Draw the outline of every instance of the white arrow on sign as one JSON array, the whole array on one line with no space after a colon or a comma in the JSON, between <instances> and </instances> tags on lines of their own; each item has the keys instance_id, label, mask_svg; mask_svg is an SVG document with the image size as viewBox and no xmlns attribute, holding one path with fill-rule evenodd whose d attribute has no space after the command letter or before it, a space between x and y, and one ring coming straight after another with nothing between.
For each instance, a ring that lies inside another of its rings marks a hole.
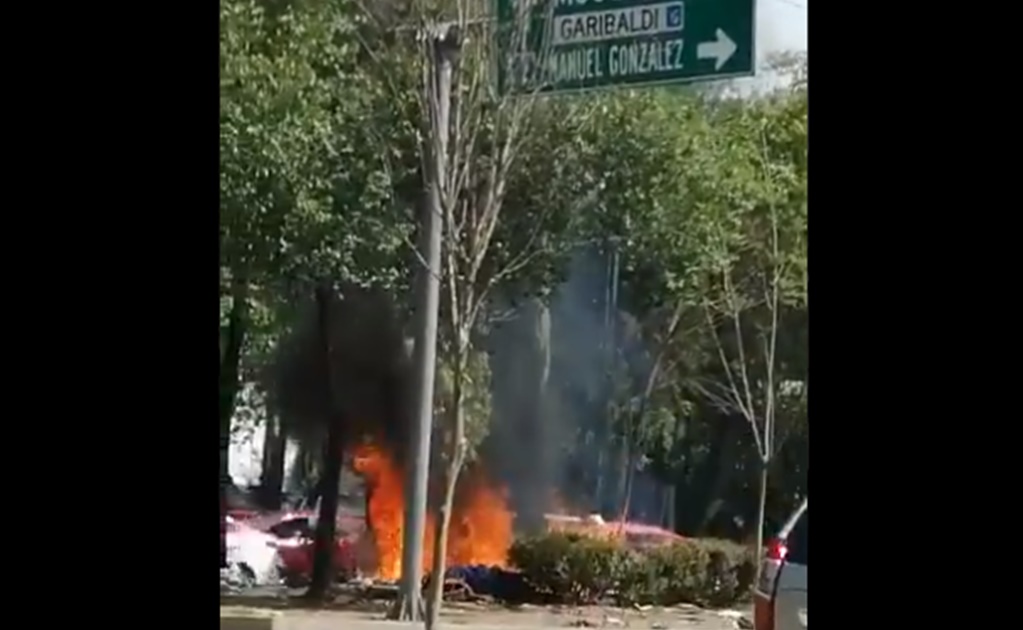
<instances>
[{"instance_id":1,"label":"white arrow on sign","mask_svg":"<svg viewBox=\"0 0 1023 630\"><path fill-rule=\"evenodd\" d=\"M699 59L715 59L715 71L720 70L723 65L730 59L737 49L737 44L719 27L716 31L716 40L708 42L699 43L697 49L697 54Z\"/></svg>"}]
</instances>

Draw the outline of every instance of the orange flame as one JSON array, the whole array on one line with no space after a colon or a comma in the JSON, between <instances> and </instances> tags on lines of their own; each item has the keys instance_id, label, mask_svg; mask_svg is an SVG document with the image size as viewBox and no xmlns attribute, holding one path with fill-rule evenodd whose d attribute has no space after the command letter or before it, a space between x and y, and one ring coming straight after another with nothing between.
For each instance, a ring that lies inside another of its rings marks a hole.
<instances>
[{"instance_id":1,"label":"orange flame","mask_svg":"<svg viewBox=\"0 0 1023 630\"><path fill-rule=\"evenodd\" d=\"M470 475L466 483L460 485L449 533L447 561L449 566L453 564L481 564L505 566L513 535L513 514L508 510L505 494L487 484L481 475ZM391 454L377 445L363 443L354 452L353 468L365 478L368 496L367 511L367 522L376 552L376 567L362 567L368 573L374 573L383 579L396 579L401 575L404 510L404 479ZM423 559L424 571L428 571L432 562L435 525L433 513L427 513Z\"/></svg>"}]
</instances>

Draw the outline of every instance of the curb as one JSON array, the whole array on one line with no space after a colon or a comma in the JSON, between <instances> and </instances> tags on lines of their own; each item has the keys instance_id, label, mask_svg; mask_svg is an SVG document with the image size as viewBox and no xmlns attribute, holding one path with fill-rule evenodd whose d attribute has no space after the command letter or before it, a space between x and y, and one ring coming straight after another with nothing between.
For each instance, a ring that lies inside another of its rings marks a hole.
<instances>
[{"instance_id":1,"label":"curb","mask_svg":"<svg viewBox=\"0 0 1023 630\"><path fill-rule=\"evenodd\" d=\"M221 608L220 615L220 630L274 630L276 621L280 615L275 611L270 611L251 609L227 609Z\"/></svg>"}]
</instances>

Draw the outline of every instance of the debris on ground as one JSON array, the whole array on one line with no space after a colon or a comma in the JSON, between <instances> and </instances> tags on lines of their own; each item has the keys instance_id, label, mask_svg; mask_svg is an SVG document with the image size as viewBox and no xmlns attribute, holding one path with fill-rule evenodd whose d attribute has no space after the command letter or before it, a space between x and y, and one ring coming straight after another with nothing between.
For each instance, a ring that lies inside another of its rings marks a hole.
<instances>
[{"instance_id":1,"label":"debris on ground","mask_svg":"<svg viewBox=\"0 0 1023 630\"><path fill-rule=\"evenodd\" d=\"M737 630L752 630L753 626L752 622L744 612L727 609L715 611L718 616L730 619Z\"/></svg>"},{"instance_id":2,"label":"debris on ground","mask_svg":"<svg viewBox=\"0 0 1023 630\"><path fill-rule=\"evenodd\" d=\"M524 578L521 573L507 570L497 566L475 565L449 567L445 573L445 593L448 593L448 582L452 583L451 592L461 594L470 593L472 597L486 596L499 600L510 602L521 602L527 599L529 590ZM464 585L464 590L459 587L454 584Z\"/></svg>"}]
</instances>

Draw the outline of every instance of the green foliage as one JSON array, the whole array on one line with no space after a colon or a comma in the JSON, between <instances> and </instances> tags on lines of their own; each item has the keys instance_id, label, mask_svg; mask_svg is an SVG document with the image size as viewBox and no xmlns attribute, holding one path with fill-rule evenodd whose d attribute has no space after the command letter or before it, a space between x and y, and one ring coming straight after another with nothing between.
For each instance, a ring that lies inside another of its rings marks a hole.
<instances>
[{"instance_id":1,"label":"green foliage","mask_svg":"<svg viewBox=\"0 0 1023 630\"><path fill-rule=\"evenodd\" d=\"M706 564L701 563L706 569L704 587L695 597L695 601L710 606L727 606L747 596L755 580L756 562L754 550L748 546L721 539L699 539L693 543L700 549L698 558L706 558Z\"/></svg>"},{"instance_id":2,"label":"green foliage","mask_svg":"<svg viewBox=\"0 0 1023 630\"><path fill-rule=\"evenodd\" d=\"M515 163L508 173L504 212L495 232L483 273L488 277L502 272L500 291L507 298L516 300L525 295L546 295L562 280L568 259L580 240L587 236L584 232L588 214L598 205L602 184L587 167L590 152L598 149L588 138L592 133L594 103L587 101L550 100L537 103L532 111L530 131L522 140ZM504 274L510 268L517 268L514 273Z\"/></svg>"},{"instance_id":3,"label":"green foliage","mask_svg":"<svg viewBox=\"0 0 1023 630\"><path fill-rule=\"evenodd\" d=\"M690 543L679 543L668 546L655 548L642 552L633 552L621 580L620 598L623 602L649 604L670 605L683 602L692 603L699 601L706 579L707 559L698 545Z\"/></svg>"},{"instance_id":4,"label":"green foliage","mask_svg":"<svg viewBox=\"0 0 1023 630\"><path fill-rule=\"evenodd\" d=\"M386 159L403 147L408 130L395 126L382 87L361 71L352 6L348 1L318 0L267 3L256 0L226 0L221 3L221 220L222 264L247 279L267 275L278 280L283 274L314 279L324 273L361 284L393 284L402 273L395 257L409 231L408 219L392 204L393 190L403 184L391 176L406 177L406 170L396 170ZM388 125L389 149L382 151L378 140L381 126Z\"/></svg>"},{"instance_id":5,"label":"green foliage","mask_svg":"<svg viewBox=\"0 0 1023 630\"><path fill-rule=\"evenodd\" d=\"M740 461L732 468L716 465L719 416L691 383L725 380L713 340L716 333L736 371L742 355L746 370L762 383L766 367L761 348L772 318L765 306L765 284L778 286L780 317L774 383L806 381L807 102L804 57L785 61L795 78L789 88L754 98L714 101L678 91L617 92L593 98L593 113L576 146L573 179L597 182L602 189L596 207L586 213L586 239L618 250L621 260L620 307L635 317L635 325L619 326L622 345L639 349L618 354L613 365L613 406L617 434L653 460L653 468L667 482L710 484L731 491L756 469ZM778 444L805 429L805 388L797 395L777 393ZM738 353L734 332L721 311L728 298L738 305L746 353ZM634 412L655 358L663 352L662 371L640 415ZM674 313L681 312L679 325L671 330ZM702 473L704 465L724 472ZM771 238L777 225L777 252ZM721 484L705 477L725 477ZM694 497L695 502L718 499Z\"/></svg>"},{"instance_id":6,"label":"green foliage","mask_svg":"<svg viewBox=\"0 0 1023 630\"><path fill-rule=\"evenodd\" d=\"M754 560L750 549L732 542L713 539L692 539L666 546L638 549L626 549L614 539L603 539L572 533L557 532L516 541L509 553L509 561L520 569L539 600L573 604L593 603L607 597L614 597L619 603L671 605L686 603L718 607L732 604L746 595L751 587L754 573Z\"/></svg>"},{"instance_id":7,"label":"green foliage","mask_svg":"<svg viewBox=\"0 0 1023 630\"><path fill-rule=\"evenodd\" d=\"M763 308L762 283L778 271L782 294L777 381L806 382L807 65L805 56L779 60L775 69L793 75L790 87L763 97L713 101L692 90L631 90L540 101L523 115L503 191L503 207L475 277L456 269L455 279L472 287L458 293L484 299L481 321L473 322L471 347L479 347L496 319L525 296L550 294L564 277L568 259L582 248L619 251L621 260L620 307L633 321L619 327L620 342L631 347L615 356L606 378L603 347L552 339L552 355L573 354L574 375L552 374L544 405L571 437L552 448L579 461L609 446L587 437L593 417L601 419L601 437L630 442L635 460L650 459L659 478L678 486L680 501L694 514L726 495L733 504L751 492L756 463L749 437L721 430L722 415L692 390L693 381L723 378L710 332L717 332L737 368L734 333L709 329L706 314L720 322L726 272L741 306L743 336L749 348L759 347L770 314ZM251 382L295 323L295 306L308 299L310 280L324 277L383 289L400 311L406 307L415 208L421 194L422 50L412 31L394 28L451 7L450 2L369 5L351 0L224 0L221 4L221 105L220 160L221 321L224 325L236 280L245 284L245 341L240 373ZM501 143L510 133L508 113L525 111L489 92L487 37L473 37L457 70L451 173L463 173L452 195L467 227L471 225ZM805 486L806 388L777 397L778 444L797 449L792 457L780 454L777 493ZM492 412L489 358L471 349L463 386L469 457L487 432ZM437 399L441 417L451 399L451 347L457 335L443 325ZM642 407L636 406L655 358L663 352L662 374ZM764 360L748 354L744 360L751 373L764 373ZM480 242L468 227L461 236L466 251ZM669 335L671 315L682 306L682 324ZM779 251L771 247L772 224L778 225ZM611 407L615 426L606 426L603 410ZM601 451L605 467L617 458Z\"/></svg>"},{"instance_id":8,"label":"green foliage","mask_svg":"<svg viewBox=\"0 0 1023 630\"><path fill-rule=\"evenodd\" d=\"M272 12L255 0L228 0L221 3L221 118L220 122L221 248L225 264L235 274L248 278L275 267L297 239L298 217L314 217L329 205L329 174L320 154L331 133L330 90L312 64L330 53L332 35L325 23L314 20L311 12L292 7Z\"/></svg>"},{"instance_id":9,"label":"green foliage","mask_svg":"<svg viewBox=\"0 0 1023 630\"><path fill-rule=\"evenodd\" d=\"M314 282L326 276L340 283L401 288L406 276L402 249L411 229L410 220L392 199L409 172L390 162L403 148L403 129L392 124L393 112L379 85L360 70L359 50L355 42L356 16L349 0L224 0L220 6L221 33L220 54L220 209L221 283L225 287L238 280L247 286L246 335L241 367L244 380L256 380L280 338L295 324L296 304L307 299ZM379 150L380 126L386 126L393 145L386 151ZM222 316L229 302L222 296Z\"/></svg>"},{"instance_id":10,"label":"green foliage","mask_svg":"<svg viewBox=\"0 0 1023 630\"><path fill-rule=\"evenodd\" d=\"M479 446L489 433L491 414L491 398L489 356L484 352L473 351L468 354L466 372L462 377L463 398L462 402L465 424L466 449L464 453L465 461L470 462L474 460ZM450 359L440 361L437 377L435 403L435 418L439 420L449 418L453 410L453 372ZM438 423L441 430L438 439L447 439L446 424Z\"/></svg>"},{"instance_id":11,"label":"green foliage","mask_svg":"<svg viewBox=\"0 0 1023 630\"><path fill-rule=\"evenodd\" d=\"M527 581L542 600L576 604L594 603L616 589L625 569L628 558L627 552L614 541L590 537L581 534L557 532L518 540L509 549L509 561L522 571Z\"/></svg>"},{"instance_id":12,"label":"green foliage","mask_svg":"<svg viewBox=\"0 0 1023 630\"><path fill-rule=\"evenodd\" d=\"M682 291L694 292L707 256L708 236L722 209L712 201L712 193L721 181L722 160L713 140L713 131L703 102L693 96L674 92L624 92L605 97L598 110L599 120L592 125L591 142L597 146L591 166L603 186L600 208L591 217L590 230L594 238L616 237L615 247L621 254L625 297L632 308L645 310L664 304L673 304L673 294Z\"/></svg>"}]
</instances>

